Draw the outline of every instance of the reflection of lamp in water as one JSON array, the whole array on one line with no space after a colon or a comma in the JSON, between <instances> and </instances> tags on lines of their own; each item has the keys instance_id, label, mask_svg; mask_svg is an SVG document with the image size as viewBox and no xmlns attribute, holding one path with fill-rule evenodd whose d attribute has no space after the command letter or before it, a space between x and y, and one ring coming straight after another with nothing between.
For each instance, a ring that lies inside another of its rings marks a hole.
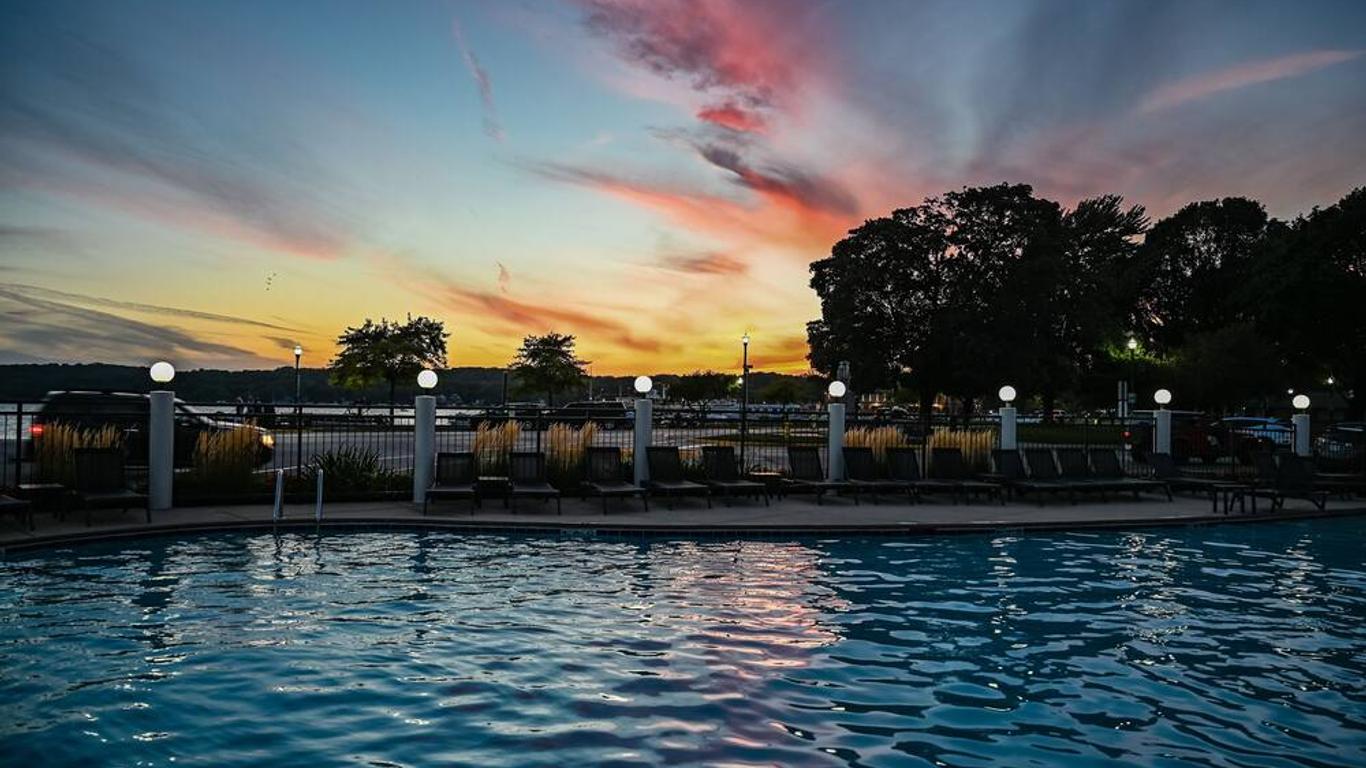
<instances>
[{"instance_id":1,"label":"reflection of lamp in water","mask_svg":"<svg viewBox=\"0 0 1366 768\"><path fill-rule=\"evenodd\" d=\"M437 375L434 370L424 369L417 375L417 382L420 387L425 390L431 390L437 385L438 379Z\"/></svg>"},{"instance_id":2,"label":"reflection of lamp in water","mask_svg":"<svg viewBox=\"0 0 1366 768\"><path fill-rule=\"evenodd\" d=\"M175 377L175 369L171 363L164 361L160 361L153 364L150 368L149 374L153 382L160 384L164 384L169 382Z\"/></svg>"},{"instance_id":3,"label":"reflection of lamp in water","mask_svg":"<svg viewBox=\"0 0 1366 768\"><path fill-rule=\"evenodd\" d=\"M836 380L830 383L827 389L829 396L836 399L844 397L847 391L846 385L842 381Z\"/></svg>"}]
</instances>

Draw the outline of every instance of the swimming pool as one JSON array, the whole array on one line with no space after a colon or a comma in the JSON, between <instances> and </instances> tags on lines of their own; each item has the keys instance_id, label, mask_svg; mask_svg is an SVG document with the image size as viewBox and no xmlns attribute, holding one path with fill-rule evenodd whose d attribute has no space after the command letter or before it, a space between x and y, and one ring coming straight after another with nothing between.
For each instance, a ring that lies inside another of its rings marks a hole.
<instances>
[{"instance_id":1,"label":"swimming pool","mask_svg":"<svg viewBox=\"0 0 1366 768\"><path fill-rule=\"evenodd\" d=\"M10 765L653 765L1330 765L1366 764L1366 570L1362 521L1341 520L1115 533L840 540L622 540L421 532L212 535L103 544L12 557L0 570L0 761Z\"/></svg>"}]
</instances>

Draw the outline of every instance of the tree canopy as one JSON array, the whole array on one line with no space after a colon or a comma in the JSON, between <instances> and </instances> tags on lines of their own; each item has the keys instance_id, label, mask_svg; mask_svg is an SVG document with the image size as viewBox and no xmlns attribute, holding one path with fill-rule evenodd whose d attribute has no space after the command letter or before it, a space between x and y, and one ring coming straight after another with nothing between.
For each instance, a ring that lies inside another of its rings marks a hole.
<instances>
[{"instance_id":1,"label":"tree canopy","mask_svg":"<svg viewBox=\"0 0 1366 768\"><path fill-rule=\"evenodd\" d=\"M551 332L542 336L530 335L525 337L509 368L524 391L546 394L548 404L554 406L554 396L559 392L575 387L583 381L589 361L579 359L575 353L575 336Z\"/></svg>"},{"instance_id":2,"label":"tree canopy","mask_svg":"<svg viewBox=\"0 0 1366 768\"><path fill-rule=\"evenodd\" d=\"M449 335L440 321L420 316L400 323L382 318L378 323L367 318L362 326L346 328L337 338L339 352L328 366L334 382L348 389L363 389L381 380L389 384L389 398L392 403L398 381L412 379L424 368L442 369L447 365L446 340Z\"/></svg>"}]
</instances>

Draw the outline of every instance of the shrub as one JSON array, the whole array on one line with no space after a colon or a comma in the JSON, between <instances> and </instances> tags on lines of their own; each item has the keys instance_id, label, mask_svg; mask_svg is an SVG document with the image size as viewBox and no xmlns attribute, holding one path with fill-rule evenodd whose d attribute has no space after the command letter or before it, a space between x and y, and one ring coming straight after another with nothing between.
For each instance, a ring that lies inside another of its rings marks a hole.
<instances>
[{"instance_id":1,"label":"shrub","mask_svg":"<svg viewBox=\"0 0 1366 768\"><path fill-rule=\"evenodd\" d=\"M367 493L402 490L410 486L411 478L384 465L376 451L355 446L347 446L315 456L313 462L304 469L303 480L307 485L305 491L314 487L319 468L324 472L324 498L330 498L343 494Z\"/></svg>"},{"instance_id":2,"label":"shrub","mask_svg":"<svg viewBox=\"0 0 1366 768\"><path fill-rule=\"evenodd\" d=\"M226 489L233 488L245 490L252 482L258 460L259 433L251 426L237 426L230 430L206 432L199 435L193 452L191 478L193 483L202 487Z\"/></svg>"},{"instance_id":3,"label":"shrub","mask_svg":"<svg viewBox=\"0 0 1366 768\"><path fill-rule=\"evenodd\" d=\"M992 429L980 430L956 430L940 428L931 433L929 441L929 448L958 448L962 452L965 464L972 472L983 472L988 470L991 451L997 444L996 430Z\"/></svg>"},{"instance_id":4,"label":"shrub","mask_svg":"<svg viewBox=\"0 0 1366 768\"><path fill-rule=\"evenodd\" d=\"M908 445L904 435L899 428L892 426L880 427L856 427L845 432L844 443L845 447L862 447L871 448L877 464L881 465L885 463L886 452L888 448Z\"/></svg>"},{"instance_id":5,"label":"shrub","mask_svg":"<svg viewBox=\"0 0 1366 768\"><path fill-rule=\"evenodd\" d=\"M35 441L34 470L37 482L55 482L72 486L75 480L74 451L79 448L106 448L123 446L123 435L115 425L84 429L56 421L43 425L42 438Z\"/></svg>"},{"instance_id":6,"label":"shrub","mask_svg":"<svg viewBox=\"0 0 1366 768\"><path fill-rule=\"evenodd\" d=\"M473 442L473 450L479 472L487 474L501 474L506 472L509 453L516 448L522 427L515 420L496 425L481 423L476 430Z\"/></svg>"},{"instance_id":7,"label":"shrub","mask_svg":"<svg viewBox=\"0 0 1366 768\"><path fill-rule=\"evenodd\" d=\"M570 487L582 479L582 468L586 449L592 445L598 429L594 422L590 421L578 428L562 423L553 423L548 427L545 439L547 473L551 482L562 489Z\"/></svg>"}]
</instances>

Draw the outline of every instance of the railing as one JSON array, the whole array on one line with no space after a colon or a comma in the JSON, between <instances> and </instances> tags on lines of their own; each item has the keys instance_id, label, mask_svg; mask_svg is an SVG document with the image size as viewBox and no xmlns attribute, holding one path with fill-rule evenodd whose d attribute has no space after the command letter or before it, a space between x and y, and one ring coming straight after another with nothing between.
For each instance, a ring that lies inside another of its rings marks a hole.
<instances>
[{"instance_id":1,"label":"railing","mask_svg":"<svg viewBox=\"0 0 1366 768\"><path fill-rule=\"evenodd\" d=\"M175 503L236 501L270 503L277 473L283 473L286 494L299 502L313 497L318 471L326 471L328 499L408 497L415 463L414 416L412 406L307 405L302 407L208 403L177 407L175 445ZM437 408L435 450L475 452L491 472L513 451L544 451L554 479L571 486L586 446L618 446L629 464L632 459L634 419L628 403L617 412L586 413L547 408ZM113 444L125 448L132 483L145 483L147 402L131 398L121 406L94 412L89 408L63 410L54 404L0 402L0 487L12 488L21 483L70 482L72 446ZM704 445L732 446L746 471L786 471L788 446L816 446L827 463L828 419L823 408L693 408L659 404L653 411L652 444L678 446L687 465L697 465ZM847 420L846 440L888 440L926 450L939 445L962 447L971 464L982 470L997 441L998 424L993 414L968 418L935 414L926 425L916 418L887 419L855 412ZM1046 422L1022 414L1018 426L1018 447L1114 449L1131 473L1143 474L1151 442L1152 420L1069 417ZM1178 422L1173 425L1173 452L1188 472L1223 477L1253 474L1252 454L1262 449L1290 450L1292 434L1271 430L1230 429ZM1324 439L1312 441L1324 469L1366 473L1366 452L1361 444Z\"/></svg>"}]
</instances>

